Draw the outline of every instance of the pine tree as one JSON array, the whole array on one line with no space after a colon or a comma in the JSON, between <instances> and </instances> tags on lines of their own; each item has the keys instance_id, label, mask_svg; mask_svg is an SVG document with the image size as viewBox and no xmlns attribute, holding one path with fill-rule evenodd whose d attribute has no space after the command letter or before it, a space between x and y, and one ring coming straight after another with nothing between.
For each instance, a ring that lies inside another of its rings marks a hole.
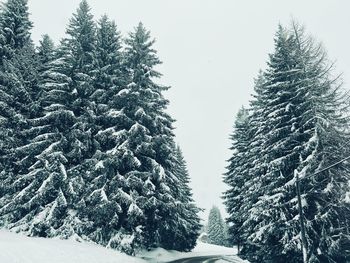
<instances>
[{"instance_id":1,"label":"pine tree","mask_svg":"<svg viewBox=\"0 0 350 263\"><path fill-rule=\"evenodd\" d=\"M224 224L225 224L223 220L219 209L215 206L213 206L210 211L208 219L208 235L209 241L211 244L220 245L225 245L225 229Z\"/></svg>"},{"instance_id":2,"label":"pine tree","mask_svg":"<svg viewBox=\"0 0 350 263\"><path fill-rule=\"evenodd\" d=\"M283 205L295 196L294 188L284 185L293 177L294 171L298 166L299 154L295 149L302 147L303 141L299 134L294 132L301 115L294 114L293 108L299 105L302 95L298 90L300 82L300 65L296 59L292 50L295 49L295 39L285 29L280 26L275 38L275 52L270 56L269 67L264 76L263 94L260 98L263 108L262 117L264 121L261 123L263 134L261 156L266 168L264 172L255 176L260 176L259 195L258 201L252 206L256 213L252 213L250 218L254 218L256 225L250 237L253 242L266 242L266 247L269 247L268 251L262 252L265 257L275 259L280 258L280 254L288 254L293 258L298 257L295 254L296 241L287 237L295 235L295 228L290 227L291 220L295 215L296 209L292 210L289 206ZM280 242L285 242L283 247L279 246ZM270 218L274 218L272 223Z\"/></svg>"},{"instance_id":3,"label":"pine tree","mask_svg":"<svg viewBox=\"0 0 350 263\"><path fill-rule=\"evenodd\" d=\"M124 208L120 218L122 229L131 234L133 242L129 245L135 249L141 244L147 247L161 246L161 235L166 235L166 231L171 231L169 226L174 219L169 217L169 212L174 206L176 200L172 194L169 185L177 179L171 171L175 161L174 151L172 119L165 111L168 102L161 93L168 88L157 84L153 80L161 75L153 68L160 63L155 50L151 48L154 42L150 37L150 33L140 23L134 32L130 33L129 37L126 41L125 64L130 77L130 82L125 89L118 92L118 100L123 105L121 112L125 120L121 130L125 130L125 139L116 147L110 150L120 161L119 172L126 180L125 191L131 198L128 205Z\"/></svg>"},{"instance_id":4,"label":"pine tree","mask_svg":"<svg viewBox=\"0 0 350 263\"><path fill-rule=\"evenodd\" d=\"M201 210L195 205L192 195L191 188L188 186L190 181L186 163L181 150L178 145L175 150L176 161L174 168L174 174L176 178L175 184L170 185L175 199L175 206L169 212L169 217L173 218L171 228L166 230L161 236L162 247L182 251L190 251L195 245L201 229L200 219L198 214Z\"/></svg>"},{"instance_id":5,"label":"pine tree","mask_svg":"<svg viewBox=\"0 0 350 263\"><path fill-rule=\"evenodd\" d=\"M70 71L66 73L71 80L71 87L72 99L69 105L77 118L77 122L73 130L70 134L72 142L72 147L67 154L72 164L76 166L71 172L82 179L77 170L86 169L81 167L84 159L90 159L94 151L94 143L92 138L92 134L95 128L92 121L94 115L93 110L94 108L90 100L90 96L95 92L94 84L96 61L95 57L96 39L96 32L95 25L87 0L82 0L78 9L71 19L67 29L68 37L62 42L62 55L69 66Z\"/></svg>"},{"instance_id":6,"label":"pine tree","mask_svg":"<svg viewBox=\"0 0 350 263\"><path fill-rule=\"evenodd\" d=\"M350 242L350 236L348 235L349 223L346 218L350 210L350 204L346 202L346 196L349 191L349 162L338 162L350 156L349 148L346 146L350 140L348 128L350 122L349 113L349 97L343 92L338 79L333 77L332 71L333 65L329 63L324 50L321 45L316 45L311 37L305 35L304 29L293 22L292 32L297 42L297 54L302 64L302 75L306 81L303 87L309 87L305 92L306 99L302 105L304 109L302 123L299 131L308 139L303 150L300 155L300 165L297 172L301 177L302 206L303 214L306 224L306 241L303 245L306 252L305 256L309 262L348 262L350 255L346 248ZM339 163L332 168L326 169L336 163Z\"/></svg>"},{"instance_id":7,"label":"pine tree","mask_svg":"<svg viewBox=\"0 0 350 263\"><path fill-rule=\"evenodd\" d=\"M83 1L70 22L67 32L69 37L63 41L56 55L49 55L54 61L47 61L47 65L41 70L40 114L27 121L33 126L29 131L35 136L26 136L27 142L21 150L29 152L29 156L35 156L34 163L26 170L21 171L15 175L16 179L11 188L17 190L8 203L2 207L0 214L4 214L4 219L7 223L9 228L16 228L26 232L31 235L54 236L69 237L79 233L81 226L77 223L76 210L85 204L80 202L84 187L84 181L83 177L88 170L89 163L88 159L92 154L93 149L89 126L92 122L90 120L90 109L86 97L91 91L93 74L92 72L94 40L95 29L87 3Z\"/></svg>"},{"instance_id":8,"label":"pine tree","mask_svg":"<svg viewBox=\"0 0 350 263\"><path fill-rule=\"evenodd\" d=\"M11 185L14 183L16 174L28 168L27 155L23 153L22 148L27 142L29 128L28 119L37 114L37 103L34 95L38 88L38 76L37 71L38 63L33 44L30 38L30 30L32 25L28 17L28 12L27 1L12 1L10 0L4 3L1 13L0 26L0 44L1 48L0 77L0 157L2 169L0 177L1 182L0 197L0 205L2 206L11 201L11 196L15 190Z\"/></svg>"},{"instance_id":9,"label":"pine tree","mask_svg":"<svg viewBox=\"0 0 350 263\"><path fill-rule=\"evenodd\" d=\"M126 50L122 51L121 38L114 22L103 16L96 27L87 2L83 0L67 26L67 35L56 48L48 35L44 35L36 50L30 39L27 1L8 0L2 13L0 39L2 58L0 76L0 170L0 225L33 236L71 238L93 241L134 255L139 248L163 247L187 251L194 247L200 226L197 208L193 202L186 165L180 150L175 145L172 125L174 121L166 112L168 102L162 93L169 88L153 82L162 75L153 68L161 63L152 47L153 43L149 33L141 23L126 41Z\"/></svg>"},{"instance_id":10,"label":"pine tree","mask_svg":"<svg viewBox=\"0 0 350 263\"><path fill-rule=\"evenodd\" d=\"M268 66L257 86L255 99L252 103L251 113L249 117L250 128L252 135L249 140L248 152L257 153L253 162L249 153L245 158L245 162L252 163L246 172L244 185L252 185L257 182L254 192L244 187L236 193L232 192L232 198L239 199L244 192L247 197L242 199L249 201L248 209L242 209L244 224L240 227L248 241L244 245L242 253L250 256L251 261L302 262L301 244L306 252L304 256L308 262L346 262L348 255L339 251L344 251L343 245L349 243L349 237L338 232L349 228L344 216L349 213L349 205L344 202L348 188L348 164L341 162L336 166L319 173L325 167L349 155L347 151L341 148L341 142L349 140L346 128L349 122L346 112L348 108L348 100L342 93L336 79L332 78L324 51L294 23L291 30L280 27L276 35L274 53L270 55ZM300 177L302 215L305 222L305 235L300 234L301 228L295 183L297 179L296 174ZM239 187L240 183L232 171L240 169L238 165L232 162L225 179L232 186ZM230 219L240 212L231 201L227 201L228 208L232 207ZM235 154L233 160L240 149L234 143L233 148ZM255 198L256 202L249 202Z\"/></svg>"},{"instance_id":11,"label":"pine tree","mask_svg":"<svg viewBox=\"0 0 350 263\"><path fill-rule=\"evenodd\" d=\"M0 21L0 41L1 57L0 66L1 70L0 79L0 90L1 94L0 99L1 114L0 121L1 119L0 134L1 138L0 149L0 155L1 163L7 171L13 169L13 164L15 161L12 156L12 149L21 145L20 133L25 125L26 112L30 103L30 93L23 80L20 70L17 66L21 66L20 62L24 55L23 50L31 44L30 35L30 30L32 25L29 19L28 9L26 0L9 0L2 6Z\"/></svg>"},{"instance_id":12,"label":"pine tree","mask_svg":"<svg viewBox=\"0 0 350 263\"><path fill-rule=\"evenodd\" d=\"M40 73L41 73L48 69L50 62L52 62L54 60L55 56L55 45L53 41L50 37L49 35L45 34L39 42L39 46L37 48L37 53L38 55L41 68L40 69Z\"/></svg>"},{"instance_id":13,"label":"pine tree","mask_svg":"<svg viewBox=\"0 0 350 263\"><path fill-rule=\"evenodd\" d=\"M225 203L229 216L227 220L229 228L229 241L238 246L238 254L243 240L242 226L244 219L243 206L248 204L243 202L244 198L244 193L248 177L247 172L248 168L247 157L248 151L250 144L249 114L248 110L242 107L237 114L234 127L234 133L231 135L232 145L230 149L234 152L233 156L228 160L229 164L227 168L229 170L225 173L224 182L229 185L229 189L224 194Z\"/></svg>"},{"instance_id":14,"label":"pine tree","mask_svg":"<svg viewBox=\"0 0 350 263\"><path fill-rule=\"evenodd\" d=\"M117 246L121 243L120 232L121 225L119 216L122 212L122 206L125 207L130 204L130 196L122 190L126 183L125 179L120 175L118 170L120 162L112 149L119 146L125 138L127 132L123 129L126 116L121 113L122 107L117 93L125 87L128 75L122 71L122 57L120 36L114 22L109 20L107 16L103 16L99 21L97 29L96 60L96 77L94 80L95 91L90 95L90 100L93 104L94 112L94 116L93 121L97 128L94 132L93 135L98 145L97 150L93 157L94 161L94 165L87 182L87 190L84 198L86 203L86 207L82 212L82 216L87 217L89 222L86 226L86 235L97 243L112 247ZM125 250L129 253L133 253L132 248L120 248Z\"/></svg>"},{"instance_id":15,"label":"pine tree","mask_svg":"<svg viewBox=\"0 0 350 263\"><path fill-rule=\"evenodd\" d=\"M1 50L2 54L8 58L10 58L19 50L26 46L30 41L30 31L32 27L32 23L29 19L28 5L27 0L9 0L4 3L1 12Z\"/></svg>"}]
</instances>

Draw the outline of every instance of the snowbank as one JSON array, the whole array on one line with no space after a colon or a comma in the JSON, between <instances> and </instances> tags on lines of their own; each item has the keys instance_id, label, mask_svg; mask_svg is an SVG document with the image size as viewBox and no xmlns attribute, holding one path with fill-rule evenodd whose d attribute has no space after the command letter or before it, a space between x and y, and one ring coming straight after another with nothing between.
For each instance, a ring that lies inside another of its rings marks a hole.
<instances>
[{"instance_id":1,"label":"snowbank","mask_svg":"<svg viewBox=\"0 0 350 263\"><path fill-rule=\"evenodd\" d=\"M169 251L159 248L149 251L145 251L139 254L138 257L132 257L104 247L91 243L80 243L76 241L70 240L50 239L46 238L28 237L27 236L0 229L0 262L4 263L91 263L152 263L165 262L183 258L199 256L216 255L236 255L237 252L235 248L228 248L199 242L193 251L188 253L175 251ZM247 262L245 261L240 261L236 256L232 262ZM229 262L227 261L217 261L220 262Z\"/></svg>"},{"instance_id":2,"label":"snowbank","mask_svg":"<svg viewBox=\"0 0 350 263\"><path fill-rule=\"evenodd\" d=\"M109 249L90 243L81 243L71 240L50 239L29 237L0 229L0 262L3 263L82 263L143 263L147 262L139 258L131 257L111 249Z\"/></svg>"}]
</instances>

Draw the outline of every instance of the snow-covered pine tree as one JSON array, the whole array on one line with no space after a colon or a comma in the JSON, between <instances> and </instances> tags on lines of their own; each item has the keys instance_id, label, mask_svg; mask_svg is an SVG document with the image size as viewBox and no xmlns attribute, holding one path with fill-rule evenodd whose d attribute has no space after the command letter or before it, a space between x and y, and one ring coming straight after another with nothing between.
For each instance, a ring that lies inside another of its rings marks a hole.
<instances>
[{"instance_id":1,"label":"snow-covered pine tree","mask_svg":"<svg viewBox=\"0 0 350 263\"><path fill-rule=\"evenodd\" d=\"M28 170L24 170L14 175L15 179L10 187L16 191L10 197L5 205L1 208L0 213L8 228L13 228L26 232L31 235L50 236L54 235L52 225L58 223L53 216L59 214L54 211L59 205L66 202L60 200L65 199L61 192L62 182L66 175L63 165L66 161L66 157L62 156L58 140L61 136L56 129L55 124L59 123L59 113L53 112L50 108L53 99L56 104L58 95L63 100L68 98L63 93L55 94L52 90L48 91L46 83L41 83L42 92L38 102L40 106L38 116L32 119L28 119L28 123L31 124L30 135L28 133L27 144L22 147L22 151L27 153L27 159L31 156L34 161ZM41 81L47 81L46 71L44 71L41 77ZM66 118L62 123L68 122ZM59 107L55 104L56 109Z\"/></svg>"},{"instance_id":2,"label":"snow-covered pine tree","mask_svg":"<svg viewBox=\"0 0 350 263\"><path fill-rule=\"evenodd\" d=\"M39 46L37 48L37 52L40 64L40 68L39 72L41 73L48 69L49 68L49 64L55 59L55 45L53 41L48 34L44 34L39 42Z\"/></svg>"},{"instance_id":3,"label":"snow-covered pine tree","mask_svg":"<svg viewBox=\"0 0 350 263\"><path fill-rule=\"evenodd\" d=\"M94 82L96 71L96 60L95 56L96 42L96 29L90 9L86 0L82 0L76 12L71 19L66 32L68 36L62 42L62 55L68 65L70 70L67 76L72 80L70 85L72 96L70 107L78 121L74 125L74 129L70 133L70 139L72 143L71 148L68 150L67 155L72 165L71 172L81 179L84 170L83 166L87 165L86 160L90 158L94 153L95 149L95 145L92 134L96 128L93 124L94 112L94 105L89 96L95 92Z\"/></svg>"},{"instance_id":4,"label":"snow-covered pine tree","mask_svg":"<svg viewBox=\"0 0 350 263\"><path fill-rule=\"evenodd\" d=\"M238 220L243 223L239 229L239 238L242 242L241 252L246 254L252 251L254 252L256 248L251 242L247 243L249 237L258 221L258 214L254 206L258 199L261 189L260 187L261 183L259 175L265 173L267 164L263 161L263 146L265 139L265 130L262 124L266 121L263 116L264 109L263 107L262 98L266 96L263 86L265 82L263 73L259 71L259 75L255 81L254 91L255 89L254 99L250 102L250 106L247 110L249 114L245 113L247 118L244 124L241 128L245 127L246 136L239 139L234 132L232 139L237 138L237 144L234 140L231 148L233 155L229 161L228 170L224 176L225 182L228 182L229 190L223 195L227 202L226 207L230 209L228 220L230 220L231 216L235 217L234 212L235 211ZM235 184L235 175L239 179L244 181L239 183L242 187L234 189L240 192L231 191ZM233 210L235 208L239 209L236 205L231 203L234 198L240 200L240 206L239 210ZM236 236L229 234L229 239L233 241ZM233 174L234 170L240 171L240 176ZM240 158L240 164L237 163L236 155ZM228 221L229 225L235 226ZM244 151L244 144L246 148ZM245 154L238 154L242 152ZM232 230L237 231L233 228ZM234 166L239 165L239 167Z\"/></svg>"},{"instance_id":5,"label":"snow-covered pine tree","mask_svg":"<svg viewBox=\"0 0 350 263\"><path fill-rule=\"evenodd\" d=\"M1 45L2 59L5 55L5 57L10 58L19 50L27 45L30 41L30 31L32 27L32 23L29 19L29 16L27 0L8 0L2 5L1 16Z\"/></svg>"},{"instance_id":6,"label":"snow-covered pine tree","mask_svg":"<svg viewBox=\"0 0 350 263\"><path fill-rule=\"evenodd\" d=\"M30 128L27 120L37 114L37 102L34 95L38 89L38 78L37 69L38 63L33 44L30 38L30 30L32 26L29 17L27 1L23 0L19 0L15 1L9 0L2 6L0 22L0 47L1 45L0 79L0 164L2 171L0 174L1 185L0 196L0 205L4 205L11 199L11 195L17 190L12 187L16 174L27 168L26 156L21 149L27 142L28 138L27 133Z\"/></svg>"},{"instance_id":7,"label":"snow-covered pine tree","mask_svg":"<svg viewBox=\"0 0 350 263\"><path fill-rule=\"evenodd\" d=\"M1 64L1 102L0 135L2 139L0 150L1 157L0 224L31 235L49 237L54 236L84 238L133 254L138 247L151 247L160 246L187 251L194 246L199 228L198 208L194 205L188 183L188 175L183 158L175 146L171 117L165 112L168 102L161 93L168 88L154 83L154 78L161 77L154 67L160 63L148 31L140 24L127 40L126 52L122 53L119 34L114 23L103 17L99 22L97 33L87 1L83 0L70 22L67 31L67 36L56 50L48 35L44 35L36 54L29 36L30 22L22 21L22 13L27 18L27 1L9 1L2 14L9 15L9 20L2 19L1 42L2 59ZM3 21L10 21L11 26L6 26ZM166 236L174 238L170 244ZM20 20L13 19L13 14Z\"/></svg>"},{"instance_id":8,"label":"snow-covered pine tree","mask_svg":"<svg viewBox=\"0 0 350 263\"><path fill-rule=\"evenodd\" d=\"M265 193L258 205L263 209L267 220L260 225L259 235L265 235L270 252L271 243L275 240L276 244L274 251L279 259L279 254L294 255L301 254L297 237L300 230L295 190L295 170L301 173L300 178L313 173L350 155L346 149L339 151L342 144L350 139L346 131L349 122L347 97L343 96L336 79L332 78L329 64L322 48L314 43L310 37L305 36L302 29L293 23L293 28L287 32L289 36L289 50L284 51L289 56L282 58L280 63L289 66L281 70L267 73L266 77L274 87L278 83L279 89L270 93L278 94L272 103L267 102L267 108L276 108L272 111L273 118L267 118L271 128L266 136L267 140L265 148L268 155L269 169L264 177L271 176L271 183L265 183L269 189ZM343 201L347 192L348 170L348 164L340 163L335 168L326 171L311 179L302 180L301 184L303 209L306 222L306 233L307 243L303 244L310 262L318 260L322 262L345 262L340 243L349 238L342 236L336 238L337 234L330 234L335 229L346 228L346 221L343 216L350 208ZM285 92L281 84L281 78L284 72L288 84ZM333 186L337 189L330 190ZM276 253L280 248L281 252Z\"/></svg>"},{"instance_id":9,"label":"snow-covered pine tree","mask_svg":"<svg viewBox=\"0 0 350 263\"><path fill-rule=\"evenodd\" d=\"M31 235L56 236L68 237L79 233L82 223L77 221L76 210L85 203L81 199L84 188L84 178L89 172L89 159L93 154L93 145L91 137L91 109L87 97L92 91L94 45L95 41L95 27L86 1L82 1L76 13L71 20L67 30L68 38L64 39L53 61L49 62L41 74L40 115L28 121L33 125L30 131L36 135L33 137L27 136L28 142L23 148L31 155L35 153L35 163L27 170L17 174L11 189L17 190L10 200L0 211L9 228L17 228Z\"/></svg>"},{"instance_id":10,"label":"snow-covered pine tree","mask_svg":"<svg viewBox=\"0 0 350 263\"><path fill-rule=\"evenodd\" d=\"M243 202L247 189L248 175L247 173L249 164L246 162L250 159L247 156L249 149L251 140L250 136L249 115L248 110L242 107L237 114L234 126L234 133L231 135L232 145L229 150L233 151L233 156L228 160L229 164L227 167L227 171L224 176L224 181L230 188L225 192L223 196L227 211L229 215L227 219L228 227L228 237L230 242L238 247L238 251L239 253L243 240L242 225L244 221L243 207L249 205Z\"/></svg>"},{"instance_id":11,"label":"snow-covered pine tree","mask_svg":"<svg viewBox=\"0 0 350 263\"><path fill-rule=\"evenodd\" d=\"M349 121L347 113L348 107L347 97L343 96L336 79L332 78L330 68L327 59L321 47L315 45L311 39L303 34L303 30L294 24L292 29L279 28L276 35L274 53L270 55L268 68L263 75L262 85L257 89L257 95L252 104L251 127L256 130L251 143L251 152L257 152L258 161L247 172L259 180L255 191L246 191L246 195L258 199L248 211L243 209L245 221L242 228L247 238L243 253L250 256L251 261L302 262L299 215L295 184L297 173L301 179L301 192L303 217L306 223L306 239L303 245L309 262L346 262L348 255L340 251L345 251L344 245L349 243L349 236L344 234L349 227L344 215L349 214L349 204L344 201L349 190L348 163L343 162L314 176L313 174L349 155L347 148L341 145L350 139L346 131ZM252 122L260 119L260 128ZM248 176L247 181L251 181Z\"/></svg>"},{"instance_id":12,"label":"snow-covered pine tree","mask_svg":"<svg viewBox=\"0 0 350 263\"><path fill-rule=\"evenodd\" d=\"M0 96L0 115L0 163L8 170L13 169L14 158L12 160L12 149L20 145L18 132L22 130L25 123L25 116L22 115L26 112L26 107L30 102L30 95L23 82L21 76L16 68L14 56L17 54L23 54L22 49L31 44L30 35L30 31L32 24L29 20L28 8L26 0L9 0L3 4L0 15L0 51L1 55L0 66Z\"/></svg>"},{"instance_id":13,"label":"snow-covered pine tree","mask_svg":"<svg viewBox=\"0 0 350 263\"><path fill-rule=\"evenodd\" d=\"M296 214L297 210L292 210L286 203L295 196L295 187L285 187L286 182L293 178L294 170L298 167L299 153L296 149L300 149L304 142L298 133L294 132L300 118L292 109L298 105L303 94L298 91L298 84L300 84L300 66L294 55L296 40L289 34L287 30L280 26L277 32L275 40L275 52L271 55L268 64L268 68L264 74L263 94L260 97L260 104L263 105L261 129L264 138L261 150L262 155L260 157L265 164L266 170L259 174L255 174L260 180L258 195L259 199L253 206L254 213L251 214L247 221L253 220L256 224L255 227L250 234L249 238L253 243L260 244L264 244L260 250L260 254L266 259L277 260L281 254L285 254L292 258L298 258L297 242L287 237L295 235L295 228L290 226L291 220ZM284 242L284 247L279 245Z\"/></svg>"},{"instance_id":14,"label":"snow-covered pine tree","mask_svg":"<svg viewBox=\"0 0 350 263\"><path fill-rule=\"evenodd\" d=\"M129 237L131 250L135 250L140 245L148 247L162 246L160 236L167 233L161 232L160 225L163 231L170 230L169 226L173 219L169 215L176 202L169 185L177 179L171 171L175 161L174 149L172 119L165 111L168 102L161 93L168 88L157 84L153 81L161 75L153 68L161 63L152 47L154 42L151 38L148 30L140 23L134 32L130 33L126 41L125 60L125 66L130 77L130 82L125 89L119 91L116 101L120 102L122 106L121 111L122 115L126 117L121 130L125 129L125 139L108 152L114 155L119 161L118 173L124 177L126 182L123 189L127 196L122 194L121 198L125 198L127 206L122 206L123 211L120 216L121 233L126 233L122 238Z\"/></svg>"},{"instance_id":15,"label":"snow-covered pine tree","mask_svg":"<svg viewBox=\"0 0 350 263\"><path fill-rule=\"evenodd\" d=\"M346 201L346 197L350 191L349 174L350 164L346 161L342 161L350 156L350 136L348 128L350 124L350 102L349 97L342 89L342 83L333 74L333 63L330 63L322 46L316 43L310 36L306 35L304 29L293 21L291 33L294 37L297 44L296 54L302 66L302 75L304 82L300 87L300 93L306 94L304 99L297 110L302 112L302 120L296 132L303 138L308 138L300 155L300 164L296 172L300 176L301 199L306 231L306 241L303 245L305 251L304 258L310 262L349 262L350 258L349 246L350 242L349 230L350 226L348 219L350 208L350 203ZM295 176L292 181L296 180Z\"/></svg>"},{"instance_id":16,"label":"snow-covered pine tree","mask_svg":"<svg viewBox=\"0 0 350 263\"><path fill-rule=\"evenodd\" d=\"M211 244L220 245L225 245L226 242L225 237L226 239L224 221L222 217L219 209L215 206L213 206L210 211L208 219L208 237L209 241Z\"/></svg>"},{"instance_id":17,"label":"snow-covered pine tree","mask_svg":"<svg viewBox=\"0 0 350 263\"><path fill-rule=\"evenodd\" d=\"M93 157L94 161L94 166L89 175L87 185L87 190L84 197L86 204L85 209L81 211L81 216L86 217L88 221L86 228L85 233L91 239L100 244L111 247L118 246L125 232L121 233L121 224L119 218L123 208L130 206L130 196L122 189L126 186L125 178L119 174L118 167L120 162L115 153L112 149L119 146L126 138L127 131L125 129L131 122L122 112L122 105L118 96L118 92L126 87L128 76L122 69L122 62L121 41L119 33L114 22L109 20L107 16L104 16L99 20L97 29L96 60L96 77L94 80L95 91L90 95L90 100L94 105L94 123L97 128L94 132L93 135L98 144L96 153ZM124 248L126 252L132 253L133 251L129 248Z\"/></svg>"},{"instance_id":18,"label":"snow-covered pine tree","mask_svg":"<svg viewBox=\"0 0 350 263\"><path fill-rule=\"evenodd\" d=\"M176 200L175 205L172 210L168 210L172 219L172 225L170 229L165 229L164 234L160 236L162 240L161 242L163 247L174 249L181 251L190 251L195 245L201 229L200 219L198 215L200 209L196 206L192 197L192 191L189 185L190 180L185 159L179 146L177 146L175 150L176 161L173 172L176 178L175 184L171 185L172 194Z\"/></svg>"}]
</instances>

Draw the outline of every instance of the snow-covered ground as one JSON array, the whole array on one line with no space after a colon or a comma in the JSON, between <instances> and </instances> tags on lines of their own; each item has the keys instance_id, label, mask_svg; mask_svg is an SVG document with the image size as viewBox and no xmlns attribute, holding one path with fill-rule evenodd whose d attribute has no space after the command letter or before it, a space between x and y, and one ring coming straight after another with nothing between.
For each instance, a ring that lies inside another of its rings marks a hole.
<instances>
[{"instance_id":1,"label":"snow-covered ground","mask_svg":"<svg viewBox=\"0 0 350 263\"><path fill-rule=\"evenodd\" d=\"M0 262L3 263L89 263L148 263L165 262L188 257L212 255L234 255L237 253L236 249L217 246L199 242L195 249L191 252L168 251L160 248L150 251L140 253L137 257L131 257L111 249L108 249L98 245L90 243L82 243L72 240L49 239L45 238L29 237L22 234L13 233L9 231L0 229Z\"/></svg>"},{"instance_id":2,"label":"snow-covered ground","mask_svg":"<svg viewBox=\"0 0 350 263\"><path fill-rule=\"evenodd\" d=\"M185 258L200 256L221 255L225 255L229 256L237 254L237 248L230 248L219 246L209 244L200 242L199 241L197 245L192 252L182 252L165 250L161 248L156 249L148 252L142 252L137 256L147 260L147 261L151 263L157 263L166 262L178 259ZM249 262L241 260L242 263ZM220 262L228 262L226 261L217 261Z\"/></svg>"},{"instance_id":3,"label":"snow-covered ground","mask_svg":"<svg viewBox=\"0 0 350 263\"><path fill-rule=\"evenodd\" d=\"M79 263L145 263L147 262L139 258L131 257L111 249L107 249L97 245L89 243L81 243L71 240L50 239L29 237L4 230L0 230L0 262L3 263Z\"/></svg>"}]
</instances>

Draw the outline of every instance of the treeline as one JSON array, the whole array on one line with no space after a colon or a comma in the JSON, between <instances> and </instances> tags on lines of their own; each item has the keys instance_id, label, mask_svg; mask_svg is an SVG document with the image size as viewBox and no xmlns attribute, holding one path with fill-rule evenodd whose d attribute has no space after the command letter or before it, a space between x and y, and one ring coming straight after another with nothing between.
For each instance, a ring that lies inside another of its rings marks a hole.
<instances>
[{"instance_id":1,"label":"treeline","mask_svg":"<svg viewBox=\"0 0 350 263\"><path fill-rule=\"evenodd\" d=\"M231 240L241 248L241 254L253 262L338 262L350 262L350 164L348 159L350 155L350 142L349 95L343 91L340 78L333 75L333 64L328 60L323 47L307 35L302 27L293 22L290 28L279 26L274 39L275 46L273 53L269 55L266 70L260 73L255 82L255 92L248 108L242 108L237 115L232 136L232 153L224 180L229 187L224 196L229 218ZM298 181L300 188L300 202L298 202L297 185Z\"/></svg>"},{"instance_id":2,"label":"treeline","mask_svg":"<svg viewBox=\"0 0 350 263\"><path fill-rule=\"evenodd\" d=\"M154 81L162 75L154 69L161 63L153 47L154 41L141 23L123 41L115 23L106 16L95 22L87 2L83 0L69 22L65 36L57 48L47 34L36 48L29 33L33 26L28 17L27 0L8 0L2 7L0 17L0 226L25 233L31 236L73 238L80 240L88 240L132 254L139 248L161 247L186 251L194 247L200 228L198 209L193 202L186 165L180 149L174 142L173 120L166 111L168 103L162 93L169 88L158 84Z\"/></svg>"}]
</instances>

